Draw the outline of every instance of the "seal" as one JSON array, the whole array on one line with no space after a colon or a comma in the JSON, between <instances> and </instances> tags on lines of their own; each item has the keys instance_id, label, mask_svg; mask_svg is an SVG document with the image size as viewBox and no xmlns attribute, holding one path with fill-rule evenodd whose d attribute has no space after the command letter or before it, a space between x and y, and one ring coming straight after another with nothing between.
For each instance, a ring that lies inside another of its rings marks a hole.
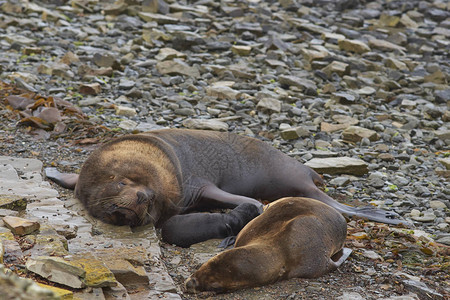
<instances>
[{"instance_id":1,"label":"seal","mask_svg":"<svg viewBox=\"0 0 450 300\"><path fill-rule=\"evenodd\" d=\"M170 229L192 235L201 234L195 226L188 232L184 229L204 219L211 224L211 217L206 213L198 213L194 218L187 216L194 211L207 211L218 208L234 208L245 203L252 204L262 210L262 204L257 199L271 202L283 197L293 196L313 198L328 204L347 216L354 216L391 224L397 224L401 222L393 212L370 208L357 208L344 205L334 200L319 189L317 185L323 185L321 177L313 170L262 141L252 138L231 133L181 129L163 129L140 134L122 136L102 145L89 156L83 165L79 174L64 174L50 168L46 169L47 177L68 188L75 188L75 195L85 206L91 215L105 222L120 225L137 226L152 223L160 229L169 218L178 215L185 215L171 222ZM222 222L223 218L217 215L214 217L220 223L217 231L221 231L228 226ZM175 242L183 236L174 234L170 238ZM236 223L243 223L245 214L237 214L243 217ZM210 230L204 226L199 230Z\"/></svg>"},{"instance_id":2,"label":"seal","mask_svg":"<svg viewBox=\"0 0 450 300\"><path fill-rule=\"evenodd\" d=\"M203 291L224 292L245 288L264 285L295 277L308 278L314 278L325 274L335 269L343 263L352 251L343 247L347 231L347 226L345 218L333 208L314 199L288 197L274 202L260 215L247 224L237 236L235 248L220 253L203 264L185 283L185 290L191 293Z\"/></svg>"}]
</instances>

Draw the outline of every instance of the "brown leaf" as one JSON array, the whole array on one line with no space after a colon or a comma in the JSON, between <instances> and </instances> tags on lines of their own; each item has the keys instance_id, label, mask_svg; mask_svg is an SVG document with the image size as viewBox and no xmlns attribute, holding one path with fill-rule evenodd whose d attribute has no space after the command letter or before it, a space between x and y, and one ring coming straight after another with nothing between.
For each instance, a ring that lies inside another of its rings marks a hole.
<instances>
[{"instance_id":1,"label":"brown leaf","mask_svg":"<svg viewBox=\"0 0 450 300\"><path fill-rule=\"evenodd\" d=\"M425 254L429 255L433 255L434 253L435 252L431 249L427 247L421 247L423 248L419 248L421 249L419 250Z\"/></svg>"},{"instance_id":2,"label":"brown leaf","mask_svg":"<svg viewBox=\"0 0 450 300\"><path fill-rule=\"evenodd\" d=\"M80 108L77 107L68 101L64 100L60 98L54 98L54 101L55 107L59 108L63 108L66 111L73 112L81 114L83 114Z\"/></svg>"},{"instance_id":3,"label":"brown leaf","mask_svg":"<svg viewBox=\"0 0 450 300\"><path fill-rule=\"evenodd\" d=\"M51 129L51 128L48 123L41 119L41 118L33 116L29 116L24 118L19 121L19 125L28 125L48 130Z\"/></svg>"}]
</instances>

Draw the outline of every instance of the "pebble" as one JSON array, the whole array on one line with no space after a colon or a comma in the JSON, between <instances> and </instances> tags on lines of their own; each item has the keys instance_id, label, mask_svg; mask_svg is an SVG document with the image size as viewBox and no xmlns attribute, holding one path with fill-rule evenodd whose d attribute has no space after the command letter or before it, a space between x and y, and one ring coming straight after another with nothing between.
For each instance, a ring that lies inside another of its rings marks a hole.
<instances>
[{"instance_id":1,"label":"pebble","mask_svg":"<svg viewBox=\"0 0 450 300\"><path fill-rule=\"evenodd\" d=\"M316 171L320 173L333 174L339 174L362 175L367 174L368 170L368 166L366 162L360 159L353 158L347 157L340 157L336 158L314 158L304 164L310 167Z\"/></svg>"},{"instance_id":2,"label":"pebble","mask_svg":"<svg viewBox=\"0 0 450 300\"><path fill-rule=\"evenodd\" d=\"M13 234L17 235L22 236L29 234L37 230L41 227L39 223L35 221L31 221L23 218L11 216L6 216L2 218L2 219L5 225L11 230Z\"/></svg>"}]
</instances>

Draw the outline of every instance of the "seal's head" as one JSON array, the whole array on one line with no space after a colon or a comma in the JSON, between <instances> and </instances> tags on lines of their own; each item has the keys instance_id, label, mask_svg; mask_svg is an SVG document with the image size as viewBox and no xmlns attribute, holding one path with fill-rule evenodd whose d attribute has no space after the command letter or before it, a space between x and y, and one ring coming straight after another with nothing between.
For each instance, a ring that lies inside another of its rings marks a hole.
<instances>
[{"instance_id":1,"label":"seal's head","mask_svg":"<svg viewBox=\"0 0 450 300\"><path fill-rule=\"evenodd\" d=\"M92 153L83 165L75 190L75 195L84 205L92 216L110 224L136 226L152 223L157 226L171 216L177 213L178 205L177 201L181 198L177 176L170 161L164 153L146 142L139 135L128 138L119 139L104 145Z\"/></svg>"},{"instance_id":2,"label":"seal's head","mask_svg":"<svg viewBox=\"0 0 450 300\"><path fill-rule=\"evenodd\" d=\"M146 186L133 181L128 178L122 176L110 175L110 181L98 186L93 196L94 201L90 201L87 206L92 215L107 223L118 225L122 225L137 226L147 224L153 221L151 214L155 198L155 192Z\"/></svg>"}]
</instances>

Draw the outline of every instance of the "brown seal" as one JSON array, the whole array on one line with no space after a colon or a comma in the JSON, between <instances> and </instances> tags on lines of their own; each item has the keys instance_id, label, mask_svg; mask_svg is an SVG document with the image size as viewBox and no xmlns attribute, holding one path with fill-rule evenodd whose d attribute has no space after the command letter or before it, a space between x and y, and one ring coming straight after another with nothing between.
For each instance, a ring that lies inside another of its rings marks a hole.
<instances>
[{"instance_id":1,"label":"brown seal","mask_svg":"<svg viewBox=\"0 0 450 300\"><path fill-rule=\"evenodd\" d=\"M342 247L346 238L347 226L346 221L342 215L334 209L316 200L305 198L296 198L288 197L274 202L259 216L254 219L244 227L237 237L234 248L223 252L212 258L204 264L186 281L185 286L188 292L210 291L223 292L244 288L265 285L278 281L296 277L309 278L318 277L337 268L350 255L351 250Z\"/></svg>"},{"instance_id":2,"label":"brown seal","mask_svg":"<svg viewBox=\"0 0 450 300\"><path fill-rule=\"evenodd\" d=\"M395 213L377 209L359 208L350 207L339 203L328 196L315 185L323 184L321 177L313 170L262 141L252 138L229 133L197 130L167 129L138 134L122 136L105 144L93 152L82 166L79 176L75 174L63 174L51 169L47 169L47 177L68 188L75 188L75 194L81 201L92 215L108 223L135 226L153 222L157 227L162 227L165 221L175 215L188 213L194 210L207 210L213 208L234 208L246 202L261 207L262 205L257 199L272 201L283 197L294 196L314 198L333 207L345 215L361 217L382 222L396 224L400 222ZM171 231L188 226L191 221L179 219L171 224ZM199 228L191 228L191 234L195 235ZM204 214L197 214L197 218L202 218ZM175 244L178 237L174 235ZM191 219L195 224L199 221ZM226 224L221 224L222 230Z\"/></svg>"}]
</instances>

